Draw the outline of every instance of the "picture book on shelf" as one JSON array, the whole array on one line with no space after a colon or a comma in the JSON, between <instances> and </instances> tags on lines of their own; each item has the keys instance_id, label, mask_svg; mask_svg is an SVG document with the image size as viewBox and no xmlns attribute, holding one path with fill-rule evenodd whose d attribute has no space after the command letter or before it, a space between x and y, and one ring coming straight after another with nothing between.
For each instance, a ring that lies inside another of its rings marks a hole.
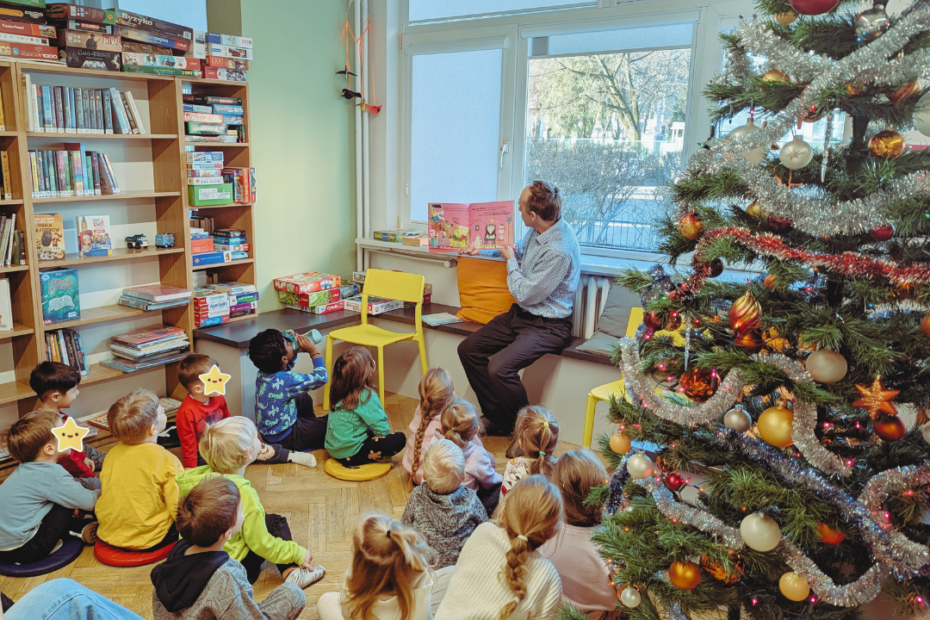
<instances>
[{"instance_id":1,"label":"picture book on shelf","mask_svg":"<svg viewBox=\"0 0 930 620\"><path fill-rule=\"evenodd\" d=\"M43 317L44 324L47 325L80 319L80 299L77 268L61 268L41 272L39 276Z\"/></svg>"},{"instance_id":2,"label":"picture book on shelf","mask_svg":"<svg viewBox=\"0 0 930 620\"><path fill-rule=\"evenodd\" d=\"M479 249L498 249L514 243L514 209L512 201L499 201L495 202L467 204L455 203L429 203L428 213L429 243L429 251L458 251L473 246Z\"/></svg>"},{"instance_id":3,"label":"picture book on shelf","mask_svg":"<svg viewBox=\"0 0 930 620\"><path fill-rule=\"evenodd\" d=\"M78 244L80 257L95 256L108 256L112 254L112 241L110 233L109 215L95 215L91 216L77 216Z\"/></svg>"},{"instance_id":4,"label":"picture book on shelf","mask_svg":"<svg viewBox=\"0 0 930 620\"><path fill-rule=\"evenodd\" d=\"M63 222L61 214L34 214L34 221L38 261L60 260L65 258L65 248Z\"/></svg>"},{"instance_id":5,"label":"picture book on shelf","mask_svg":"<svg viewBox=\"0 0 930 620\"><path fill-rule=\"evenodd\" d=\"M104 411L87 418L82 419L81 422L109 431L108 412ZM163 408L167 417L178 411L182 402L175 399L166 397L161 397L158 402Z\"/></svg>"}]
</instances>

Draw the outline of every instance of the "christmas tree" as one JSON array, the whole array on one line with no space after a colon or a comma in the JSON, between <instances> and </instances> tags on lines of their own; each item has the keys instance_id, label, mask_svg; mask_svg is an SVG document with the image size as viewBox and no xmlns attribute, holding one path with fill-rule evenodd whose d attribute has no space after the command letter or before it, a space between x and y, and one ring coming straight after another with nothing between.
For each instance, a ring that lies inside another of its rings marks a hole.
<instances>
[{"instance_id":1,"label":"christmas tree","mask_svg":"<svg viewBox=\"0 0 930 620\"><path fill-rule=\"evenodd\" d=\"M619 430L601 448L617 469L603 493L609 515L593 537L613 573L623 614L638 619L727 616L734 618L853 618L881 592L893 598L900 614L930 616L930 527L922 521L930 503L930 428L921 433L930 399L930 151L907 148L901 133L913 127L930 136L930 93L918 79L930 64L930 0L916 0L899 14L887 15L882 1L862 11L861 3L844 0L757 0L758 14L723 36L728 54L725 72L706 88L718 122L749 111L754 118L725 137L707 140L673 187L677 213L663 224L662 251L673 265L690 252L690 269L623 273L618 282L643 296L645 315L636 337L624 340L615 354L627 385L626 396L611 401L611 416ZM729 264L753 264L765 273L753 281L733 283L717 278ZM794 135L803 122L826 122L825 143L811 145ZM846 141L832 143L833 121L841 111L849 121Z\"/></svg>"}]
</instances>

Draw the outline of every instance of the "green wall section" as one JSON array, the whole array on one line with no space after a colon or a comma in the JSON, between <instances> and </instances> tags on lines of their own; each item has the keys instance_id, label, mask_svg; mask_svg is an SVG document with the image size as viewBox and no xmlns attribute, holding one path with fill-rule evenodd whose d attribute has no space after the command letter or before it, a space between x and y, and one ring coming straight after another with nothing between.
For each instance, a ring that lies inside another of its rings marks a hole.
<instances>
[{"instance_id":1,"label":"green wall section","mask_svg":"<svg viewBox=\"0 0 930 620\"><path fill-rule=\"evenodd\" d=\"M345 64L345 51L339 35L345 14L345 3L328 0L240 0L242 35L254 39L254 56L249 73L251 112L250 140L258 187L258 200L255 210L256 229L257 283L261 295L260 312L281 308L270 282L276 277L307 271L321 271L350 277L355 265L354 112L351 104L338 95L343 84L334 73ZM235 2L225 2L231 10Z\"/></svg>"}]
</instances>

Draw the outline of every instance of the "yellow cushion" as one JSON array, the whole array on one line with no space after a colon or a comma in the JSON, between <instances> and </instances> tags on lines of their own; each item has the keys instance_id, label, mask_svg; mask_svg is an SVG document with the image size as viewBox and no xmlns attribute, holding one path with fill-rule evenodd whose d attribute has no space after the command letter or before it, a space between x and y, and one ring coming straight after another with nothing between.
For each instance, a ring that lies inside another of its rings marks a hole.
<instances>
[{"instance_id":1,"label":"yellow cushion","mask_svg":"<svg viewBox=\"0 0 930 620\"><path fill-rule=\"evenodd\" d=\"M506 263L499 261L459 257L457 269L458 287L461 309L457 314L459 318L483 324L487 323L496 316L507 312L516 301L511 294L507 285L507 276Z\"/></svg>"},{"instance_id":2,"label":"yellow cushion","mask_svg":"<svg viewBox=\"0 0 930 620\"><path fill-rule=\"evenodd\" d=\"M385 476L391 469L391 463L374 463L348 468L344 466L336 460L332 458L328 458L325 462L324 467L324 471L335 478L348 481L365 481L372 480Z\"/></svg>"}]
</instances>

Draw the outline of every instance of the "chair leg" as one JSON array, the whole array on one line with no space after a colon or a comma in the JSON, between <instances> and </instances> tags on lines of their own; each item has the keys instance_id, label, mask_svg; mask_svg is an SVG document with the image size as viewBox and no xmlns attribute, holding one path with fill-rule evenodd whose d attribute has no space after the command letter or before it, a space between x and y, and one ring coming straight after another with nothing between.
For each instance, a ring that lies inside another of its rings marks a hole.
<instances>
[{"instance_id":1,"label":"chair leg","mask_svg":"<svg viewBox=\"0 0 930 620\"><path fill-rule=\"evenodd\" d=\"M425 375L427 373L429 368L427 359L425 346L425 342L424 338L418 338L417 341L421 366L422 375Z\"/></svg>"},{"instance_id":2,"label":"chair leg","mask_svg":"<svg viewBox=\"0 0 930 620\"><path fill-rule=\"evenodd\" d=\"M384 347L380 346L377 348L378 354L378 373L379 377L378 384L379 396L382 406L386 408L385 400L384 381L384 372L383 357Z\"/></svg>"},{"instance_id":3,"label":"chair leg","mask_svg":"<svg viewBox=\"0 0 930 620\"><path fill-rule=\"evenodd\" d=\"M587 400L585 423L583 435L583 446L591 448L593 435L593 429L596 412L596 406L599 401L600 400L589 392Z\"/></svg>"},{"instance_id":4,"label":"chair leg","mask_svg":"<svg viewBox=\"0 0 930 620\"><path fill-rule=\"evenodd\" d=\"M330 407L329 406L330 388L332 380L333 356L333 343L334 339L330 336L326 336L325 363L329 379L324 386L323 411L329 411Z\"/></svg>"}]
</instances>

